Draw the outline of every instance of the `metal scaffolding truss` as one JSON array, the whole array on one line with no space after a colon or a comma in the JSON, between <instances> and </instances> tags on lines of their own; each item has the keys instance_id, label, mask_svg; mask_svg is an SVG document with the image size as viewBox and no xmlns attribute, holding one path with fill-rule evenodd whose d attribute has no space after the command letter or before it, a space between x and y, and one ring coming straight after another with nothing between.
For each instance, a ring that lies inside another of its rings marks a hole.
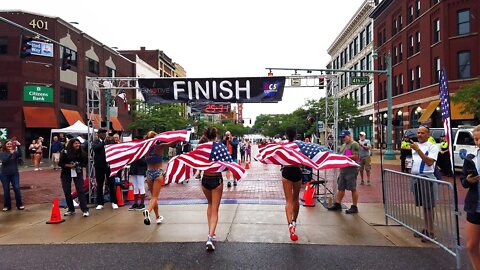
<instances>
[{"instance_id":1,"label":"metal scaffolding truss","mask_svg":"<svg viewBox=\"0 0 480 270\"><path fill-rule=\"evenodd\" d=\"M94 191L96 187L96 183L94 165L94 154L92 144L94 140L94 127L101 127L102 115L102 104L106 104L106 95L115 97L120 90L128 91L138 89L138 78L129 78L125 77L123 78L101 77L86 77L86 88L87 96L86 101L87 111L86 109L87 116L88 136L87 140L88 144L88 158L87 171L89 179L89 202L92 203L95 196Z\"/></svg>"}]
</instances>

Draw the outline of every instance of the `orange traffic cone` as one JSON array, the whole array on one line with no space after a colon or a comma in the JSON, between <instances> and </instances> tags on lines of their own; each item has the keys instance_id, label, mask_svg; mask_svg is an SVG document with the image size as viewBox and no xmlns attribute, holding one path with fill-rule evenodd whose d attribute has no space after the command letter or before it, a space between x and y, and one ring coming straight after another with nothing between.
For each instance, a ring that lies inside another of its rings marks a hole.
<instances>
[{"instance_id":1,"label":"orange traffic cone","mask_svg":"<svg viewBox=\"0 0 480 270\"><path fill-rule=\"evenodd\" d=\"M309 181L308 183L307 181L305 190L303 194L303 199L304 203L303 206L309 207L313 207L315 206L314 197L315 189L313 184L311 185Z\"/></svg>"},{"instance_id":2,"label":"orange traffic cone","mask_svg":"<svg viewBox=\"0 0 480 270\"><path fill-rule=\"evenodd\" d=\"M127 195L127 199L125 200L130 201L134 201L135 199L134 195L134 191L132 182L129 182L129 187Z\"/></svg>"},{"instance_id":3,"label":"orange traffic cone","mask_svg":"<svg viewBox=\"0 0 480 270\"><path fill-rule=\"evenodd\" d=\"M51 212L51 216L50 220L45 223L50 224L56 224L61 223L65 221L65 219L62 219L60 212L58 198L54 198L53 205Z\"/></svg>"},{"instance_id":4,"label":"orange traffic cone","mask_svg":"<svg viewBox=\"0 0 480 270\"><path fill-rule=\"evenodd\" d=\"M124 206L123 195L122 191L121 190L120 186L117 186L116 194L117 200L117 204L119 207Z\"/></svg>"},{"instance_id":5,"label":"orange traffic cone","mask_svg":"<svg viewBox=\"0 0 480 270\"><path fill-rule=\"evenodd\" d=\"M245 169L249 169L250 167L248 162L246 162L245 167Z\"/></svg>"}]
</instances>

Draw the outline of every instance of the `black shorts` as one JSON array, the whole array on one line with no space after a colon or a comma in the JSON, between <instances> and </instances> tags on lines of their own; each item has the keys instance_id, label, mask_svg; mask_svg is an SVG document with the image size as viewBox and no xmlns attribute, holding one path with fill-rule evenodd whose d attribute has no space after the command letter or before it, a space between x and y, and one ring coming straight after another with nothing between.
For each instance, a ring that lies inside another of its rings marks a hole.
<instances>
[{"instance_id":1,"label":"black shorts","mask_svg":"<svg viewBox=\"0 0 480 270\"><path fill-rule=\"evenodd\" d=\"M480 213L473 213L467 212L467 221L473 224L480 225Z\"/></svg>"},{"instance_id":2,"label":"black shorts","mask_svg":"<svg viewBox=\"0 0 480 270\"><path fill-rule=\"evenodd\" d=\"M422 180L421 182L417 182L414 184L415 204L417 206L422 206L426 208L431 208L435 207L435 202L433 186L433 182L429 181L424 181Z\"/></svg>"},{"instance_id":3,"label":"black shorts","mask_svg":"<svg viewBox=\"0 0 480 270\"><path fill-rule=\"evenodd\" d=\"M296 182L301 181L302 177L302 172L301 168L297 167L283 167L282 172L282 177L292 182Z\"/></svg>"},{"instance_id":4,"label":"black shorts","mask_svg":"<svg viewBox=\"0 0 480 270\"><path fill-rule=\"evenodd\" d=\"M202 186L207 189L210 190L212 190L223 184L223 180L222 176L203 176L202 181Z\"/></svg>"}]
</instances>

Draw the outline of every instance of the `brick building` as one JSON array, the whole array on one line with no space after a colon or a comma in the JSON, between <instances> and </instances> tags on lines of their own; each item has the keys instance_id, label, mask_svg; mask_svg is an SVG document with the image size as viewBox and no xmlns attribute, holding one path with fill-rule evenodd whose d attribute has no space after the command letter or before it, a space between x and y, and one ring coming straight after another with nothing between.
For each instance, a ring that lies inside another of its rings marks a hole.
<instances>
[{"instance_id":1,"label":"brick building","mask_svg":"<svg viewBox=\"0 0 480 270\"><path fill-rule=\"evenodd\" d=\"M455 93L462 85L471 83L480 76L480 34L480 0L382 0L370 15L374 21L374 47L378 56L374 64L376 69L385 69L390 55L392 67L392 91L393 115L388 117L388 121L394 120L393 136L394 148L398 148L403 130L408 128L417 127L422 123L426 123L434 127L442 127L441 114L439 110L439 72L443 67L446 71L450 93ZM384 114L387 110L387 79L385 74L374 75L375 100L379 105L380 117L385 122ZM479 120L472 115L461 114L462 104L452 104L452 127L467 124L478 124ZM385 137L385 126L383 126L380 136Z\"/></svg>"},{"instance_id":2,"label":"brick building","mask_svg":"<svg viewBox=\"0 0 480 270\"><path fill-rule=\"evenodd\" d=\"M59 128L68 126L79 120L86 123L86 96L85 87L86 77L135 77L135 63L62 19L24 11L0 11L0 16L9 21L0 20L0 128L7 128L9 137L16 134L23 146L28 146L33 138L40 136L48 139L51 128ZM22 43L22 38L31 37L38 44L45 45L47 53L42 50L41 55L31 55L21 58L19 49ZM116 131L126 130L131 119L125 106L118 106L118 117L113 117L109 119ZM69 55L68 62L70 68L63 70L62 65L63 56ZM127 93L127 99L133 98L134 93ZM36 37L35 32L48 38ZM122 101L118 97L117 104ZM102 123L107 120L101 119Z\"/></svg>"}]
</instances>

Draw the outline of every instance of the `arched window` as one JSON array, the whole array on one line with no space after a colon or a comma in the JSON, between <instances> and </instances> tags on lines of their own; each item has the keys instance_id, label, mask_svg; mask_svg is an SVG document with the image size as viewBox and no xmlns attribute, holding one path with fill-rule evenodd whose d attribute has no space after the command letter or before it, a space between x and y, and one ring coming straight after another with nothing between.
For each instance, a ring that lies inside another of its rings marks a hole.
<instances>
[{"instance_id":1,"label":"arched window","mask_svg":"<svg viewBox=\"0 0 480 270\"><path fill-rule=\"evenodd\" d=\"M419 119L421 115L421 111L417 111L417 108L413 108L410 114L410 127L412 128L416 128L420 126L420 124L418 120Z\"/></svg>"}]
</instances>

